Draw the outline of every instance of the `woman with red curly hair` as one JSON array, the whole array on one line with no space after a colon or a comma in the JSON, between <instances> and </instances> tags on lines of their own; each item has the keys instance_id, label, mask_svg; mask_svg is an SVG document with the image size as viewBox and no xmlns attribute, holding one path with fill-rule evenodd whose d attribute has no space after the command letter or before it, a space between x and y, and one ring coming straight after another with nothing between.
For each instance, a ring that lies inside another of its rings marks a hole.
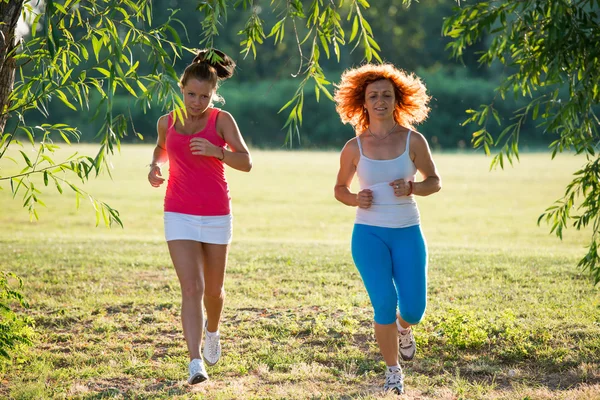
<instances>
[{"instance_id":1,"label":"woman with red curly hair","mask_svg":"<svg viewBox=\"0 0 600 400\"><path fill-rule=\"evenodd\" d=\"M404 72L389 64L379 65L367 64L344 72L335 94L336 109L344 123L351 123L356 131L356 137L348 141L341 152L340 166L335 187L335 198L346 205L357 207L351 245L353 260L360 273L374 310L375 336L387 366L384 389L401 394L404 390L402 370L399 364L399 356L406 361L412 360L417 349L411 327L421 321L426 307L427 249L420 225L420 216L415 197L433 194L441 189L441 182L427 142L423 135L415 131L413 126L425 120L429 111L427 89L418 77ZM350 186L356 173L360 188L359 193L351 193ZM424 179L415 181L417 170Z\"/></svg>"}]
</instances>

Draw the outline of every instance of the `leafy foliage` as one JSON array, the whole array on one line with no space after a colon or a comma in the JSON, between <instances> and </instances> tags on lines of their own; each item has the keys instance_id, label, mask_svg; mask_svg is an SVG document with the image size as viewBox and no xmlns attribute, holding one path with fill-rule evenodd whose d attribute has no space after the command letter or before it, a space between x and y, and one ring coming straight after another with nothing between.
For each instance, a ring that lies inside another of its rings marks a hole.
<instances>
[{"instance_id":1,"label":"leafy foliage","mask_svg":"<svg viewBox=\"0 0 600 400\"><path fill-rule=\"evenodd\" d=\"M293 38L298 50L300 64L294 77L303 76L294 95L279 111L289 110L287 119L283 127L288 129L284 142L292 146L294 137L300 140L300 127L303 121L303 110L306 85L313 82L315 95L318 102L321 92L332 101L332 95L327 87L331 84L326 78L321 63L321 52L325 53L326 58L330 59L332 51L338 63L340 61L341 47L347 44L354 44L354 48L363 45L365 60L370 61L374 60L382 61L378 53L381 49L375 40L372 28L362 12L371 6L366 0L342 0L337 3L320 0L312 0L307 8L300 0L283 1L271 0L271 9L280 15L267 36L265 33L264 21L259 16L258 7L253 0L238 0L232 7L240 6L250 10L250 15L243 29L238 33L243 39L240 44L245 57L252 52L253 57L257 58L257 45L263 44L265 39L273 38L273 45L281 44L286 36L286 27L290 27L294 33ZM202 44L211 47L218 32L219 21L226 19L228 5L224 0L202 2L197 9L204 12ZM342 25L342 13L346 14L346 22L353 21L348 42L345 38L347 34ZM305 31L302 36L299 32L299 24Z\"/></svg>"},{"instance_id":2,"label":"leafy foliage","mask_svg":"<svg viewBox=\"0 0 600 400\"><path fill-rule=\"evenodd\" d=\"M22 280L15 275L11 273L0 271L0 358L9 359L9 351L13 350L20 345L29 345L33 336L33 332L32 328L33 324L32 320L28 317L19 315L13 310L12 306L15 302L22 307L29 307L19 290L23 285ZM18 288L14 288L14 281L16 281Z\"/></svg>"},{"instance_id":3,"label":"leafy foliage","mask_svg":"<svg viewBox=\"0 0 600 400\"><path fill-rule=\"evenodd\" d=\"M188 32L174 10L160 25L154 22L151 0L123 0L113 1L49 0L39 12L31 2L25 2L23 12L30 17L32 36L21 42L11 56L16 63L18 72L15 86L6 101L2 101L2 115L10 115L13 122L10 132L3 132L0 138L0 158L7 157L6 152L12 144L23 146L17 134L25 135L34 151L20 151L20 159L12 159L21 168L17 174L0 177L0 181L8 181L14 197L20 193L32 219L38 217L37 207L44 205L41 194L42 184L34 179L41 176L44 187L52 183L61 194L64 186L75 193L77 208L81 198L88 198L95 209L97 226L102 219L106 225L122 224L118 211L78 187L70 178L75 177L82 183L104 171L110 174L110 157L131 130L138 136L129 115L113 113L116 96L126 94L136 98L145 111L153 104L159 104L168 109L176 109L180 117L182 105L176 83L177 75L173 65L186 49L180 37ZM214 49L214 42L231 9L241 8L249 13L244 29L239 32L243 54L257 56L256 47L272 36L276 45L284 40L286 28L292 27L300 61L297 75L303 77L294 96L279 111L289 110L286 140L291 146L294 133L299 140L305 87L312 80L317 101L322 93L332 99L320 61L322 52L330 59L332 51L340 62L340 47L346 44L341 12L352 26L348 43L363 46L366 60L381 60L371 27L362 12L370 6L366 0L341 1L337 3L313 0L307 8L302 1L273 1L270 8L281 16L266 36L258 7L253 0L211 0L200 2L196 8L203 14L200 46ZM51 100L59 101L65 108L80 112L90 112L94 119L100 119L102 124L98 134L100 148L95 156L74 154L66 160L55 160L53 156L60 143L69 143L82 137L80 129L64 123L30 125L27 121L30 110L36 110L48 118ZM91 99L100 97L100 105L91 110ZM140 63L141 55L147 58L146 66ZM302 24L303 34L299 35L298 24Z\"/></svg>"},{"instance_id":4,"label":"leafy foliage","mask_svg":"<svg viewBox=\"0 0 600 400\"><path fill-rule=\"evenodd\" d=\"M152 23L152 2L148 0L123 0L115 2L67 0L61 3L48 0L44 12L38 12L29 1L24 6L24 12L32 17L32 37L22 41L12 56L16 63L18 72L15 86L2 112L11 116L14 122L11 132L3 132L0 138L0 158L7 157L6 152L11 145L25 146L17 139L17 133L23 133L33 148L32 152L20 150L22 160L12 160L23 167L18 174L0 177L0 181L9 181L13 195L22 194L24 207L28 208L32 218L38 218L37 206L42 205L40 185L34 178L42 177L44 187L52 183L61 194L65 186L75 192L77 208L82 197L88 197L96 211L96 225L102 219L106 225L122 223L117 211L77 186L70 178L74 177L82 183L104 171L110 174L110 156L119 148L121 139L134 127L126 115L112 113L116 93L125 92L138 99L141 107L146 108L155 100L175 109L182 105L176 86L177 75L172 65L174 57L179 57L184 49L173 25L179 22L172 13L166 22L154 27ZM100 147L95 157L75 154L65 160L55 160L53 154L63 144L80 139L80 129L64 124L44 124L32 126L27 123L29 111L36 110L48 118L48 107L52 100L60 102L73 111L90 113L95 118L102 118L102 126L98 134ZM135 55L140 52L146 56L151 70L147 73L139 73L140 61ZM90 109L90 96L100 96L100 106ZM37 29L42 23L44 28L40 33Z\"/></svg>"},{"instance_id":5,"label":"leafy foliage","mask_svg":"<svg viewBox=\"0 0 600 400\"><path fill-rule=\"evenodd\" d=\"M600 121L596 115L600 98L600 50L597 45L600 35L600 19L597 0L559 0L550 2L542 0L504 0L500 1L486 1L463 7L444 23L444 34L454 39L448 46L454 56L460 58L466 48L481 40L483 35L489 35L490 45L480 56L480 63L489 66L497 62L505 67L506 77L497 89L497 95L504 99L510 94L528 99L527 105L515 112L513 120L496 138L489 130L491 118L502 124L493 102L482 106L477 110L469 110L470 116L465 122L478 124L481 128L473 133L473 144L490 154L490 146L501 146L499 153L494 156L491 165L503 167L505 158L510 164L519 157L519 141L523 124L529 119L537 121L546 134L557 136L551 145L552 157L567 150L586 155L587 164L575 174L574 180L568 185L564 196L542 214L539 221L548 221L552 226L551 230L562 238L563 229L570 225L578 229L591 227L591 239L587 253L578 265L591 273L596 284L600 281L600 257L598 250L600 243L600 192L597 187L600 171L597 152L600 138L598 130Z\"/></svg>"}]
</instances>

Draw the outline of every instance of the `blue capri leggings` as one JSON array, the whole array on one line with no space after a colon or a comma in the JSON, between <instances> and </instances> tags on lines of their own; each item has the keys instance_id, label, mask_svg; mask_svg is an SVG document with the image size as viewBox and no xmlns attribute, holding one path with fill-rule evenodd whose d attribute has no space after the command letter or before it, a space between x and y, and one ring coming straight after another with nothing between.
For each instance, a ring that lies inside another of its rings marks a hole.
<instances>
[{"instance_id":1,"label":"blue capri leggings","mask_svg":"<svg viewBox=\"0 0 600 400\"><path fill-rule=\"evenodd\" d=\"M427 264L427 250L425 241L419 225L403 228L386 228L359 224L355 224L352 236L352 255L356 266L360 273L374 309L374 320L379 324L395 324L397 308L403 320L411 324L420 323L426 308Z\"/></svg>"}]
</instances>

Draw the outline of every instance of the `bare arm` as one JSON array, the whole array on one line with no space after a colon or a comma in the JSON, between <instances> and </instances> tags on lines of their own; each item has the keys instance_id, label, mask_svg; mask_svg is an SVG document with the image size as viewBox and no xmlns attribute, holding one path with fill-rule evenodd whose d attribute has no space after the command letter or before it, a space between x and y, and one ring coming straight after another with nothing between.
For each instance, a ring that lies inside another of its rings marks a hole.
<instances>
[{"instance_id":1,"label":"bare arm","mask_svg":"<svg viewBox=\"0 0 600 400\"><path fill-rule=\"evenodd\" d=\"M158 131L157 143L154 149L153 154L152 161L150 165L150 170L148 174L148 179L151 185L158 188L164 181L164 177L163 179L160 166L168 161L168 157L166 149L166 134L168 126L168 118L167 115L160 117L157 123L157 133Z\"/></svg>"},{"instance_id":2,"label":"bare arm","mask_svg":"<svg viewBox=\"0 0 600 400\"><path fill-rule=\"evenodd\" d=\"M233 117L227 112L221 110L217 122L217 129L219 133L221 133L225 141L231 149L231 151L223 149L222 157L222 161L232 168L242 171L249 172L252 167L252 160L248 148Z\"/></svg>"},{"instance_id":3,"label":"bare arm","mask_svg":"<svg viewBox=\"0 0 600 400\"><path fill-rule=\"evenodd\" d=\"M441 180L434 162L427 142L425 138L422 134L412 131L410 147L412 155L414 156L413 161L417 169L423 177L423 181L413 183L413 194L423 196L427 196L441 190L442 184Z\"/></svg>"},{"instance_id":4,"label":"bare arm","mask_svg":"<svg viewBox=\"0 0 600 400\"><path fill-rule=\"evenodd\" d=\"M350 186L353 178L356 172L356 167L359 156L358 142L358 137L347 142L342 151L340 157L340 168L338 172L334 193L336 199L342 203L349 206L357 206L363 208L369 208L372 203L372 192L367 189L361 191L357 194L350 191Z\"/></svg>"}]
</instances>

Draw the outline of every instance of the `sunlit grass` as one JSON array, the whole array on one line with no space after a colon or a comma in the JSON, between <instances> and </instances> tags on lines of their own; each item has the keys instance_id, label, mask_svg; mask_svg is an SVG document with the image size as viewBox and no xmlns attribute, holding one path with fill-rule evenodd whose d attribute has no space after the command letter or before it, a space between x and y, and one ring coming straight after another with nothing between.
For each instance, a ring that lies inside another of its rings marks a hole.
<instances>
[{"instance_id":1,"label":"sunlit grass","mask_svg":"<svg viewBox=\"0 0 600 400\"><path fill-rule=\"evenodd\" d=\"M96 228L93 210L85 201L77 212L74 198L67 192L62 197L51 187L42 197L48 208L40 208L40 221L31 223L18 198L13 200L6 184L0 194L0 266L22 276L38 334L34 345L0 373L0 395L12 398L243 398L381 398L383 363L372 335L370 304L348 250L354 210L337 203L332 195L339 155L331 152L253 152L254 168L250 174L228 171L234 210L234 236L226 284L227 302L222 330L224 351L222 362L209 370L211 381L193 388L186 385L186 354L179 321L179 289L162 234L162 198L165 190L151 188L146 179L151 146L126 146L114 160L113 181L104 175L86 185L86 190L120 211L125 228ZM420 351L415 361L405 365L408 398L479 399L588 399L600 396L600 293L575 266L584 251L586 232L567 231L563 242L548 233L548 227L535 225L538 217L561 193L583 160L565 154L552 162L547 154L523 154L521 163L504 171L488 171L489 159L473 154L435 154L445 187L439 194L418 200L430 254L429 302L425 321L415 330ZM14 166L2 159L2 176ZM85 152L93 147L79 146Z\"/></svg>"}]
</instances>

